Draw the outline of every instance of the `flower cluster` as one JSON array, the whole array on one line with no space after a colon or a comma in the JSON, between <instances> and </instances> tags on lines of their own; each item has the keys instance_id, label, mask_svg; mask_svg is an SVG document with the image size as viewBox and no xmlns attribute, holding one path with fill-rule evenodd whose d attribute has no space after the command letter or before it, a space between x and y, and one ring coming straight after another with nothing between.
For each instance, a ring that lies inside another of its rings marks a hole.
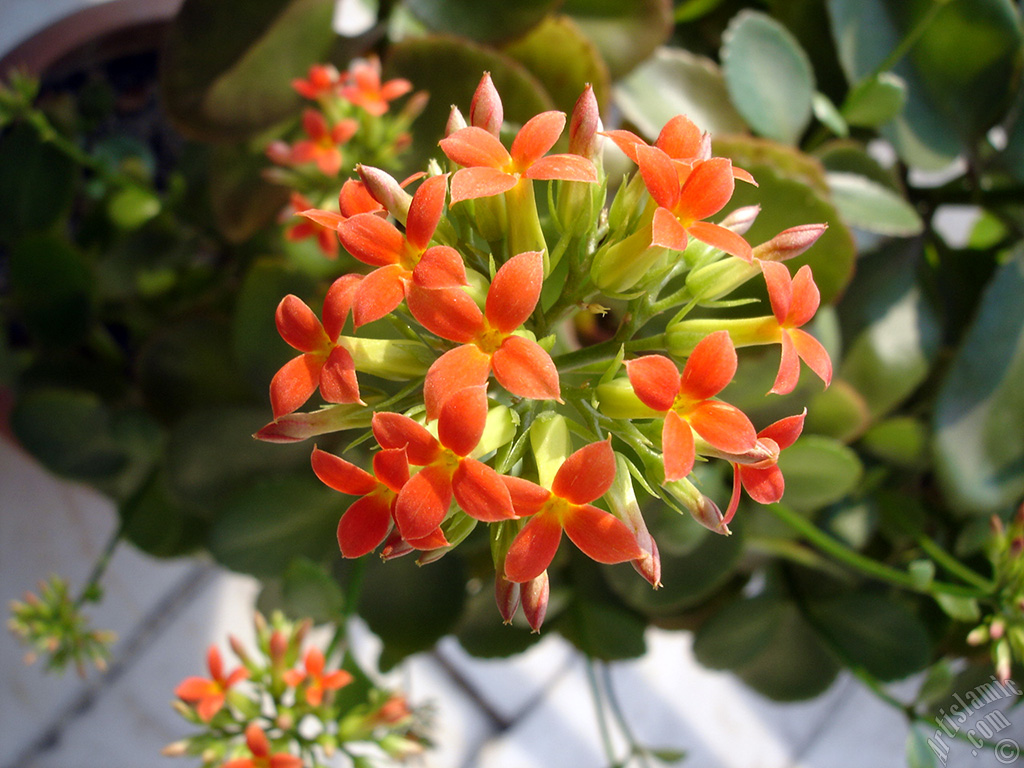
<instances>
[{"instance_id":1,"label":"flower cluster","mask_svg":"<svg viewBox=\"0 0 1024 768\"><path fill-rule=\"evenodd\" d=\"M828 385L832 369L826 349L802 328L816 312L820 297L807 265L792 276L784 261L810 248L826 226L795 227L754 248L743 238L758 209L739 208L718 222L708 221L728 205L736 183L756 183L728 159L712 156L710 138L683 116L670 121L652 146L627 130L602 132L596 97L588 86L568 119L568 152L557 151L568 117L559 111L543 112L508 134L500 96L485 73L472 100L468 120L454 107L439 147L444 155L412 192L378 168L358 165L361 189L372 202L361 212L304 211L305 218L333 227L346 251L366 268L336 279L326 293L321 321L300 297L286 296L277 309L280 336L301 354L279 370L270 387L275 420L256 436L286 443L344 429L370 428L353 446L373 437L378 447L367 470L362 447L340 455L314 447L312 470L330 488L358 498L339 521L338 540L344 557L359 557L380 547L385 560L418 551L420 563L436 560L468 537L481 522L489 527L500 614L509 622L522 604L529 625L538 630L546 611L550 576L563 533L587 556L603 564L630 562L654 587L660 584L659 552L640 512L633 483L720 533L727 533L742 488L758 503L777 502L785 489L778 455L800 436L803 412L758 430L741 410L717 398L738 372L737 346L780 344L782 359L772 393L793 392L802 360ZM734 491L725 513L690 478L696 461L712 457L732 464ZM757 317L713 316L731 290L760 276L772 313ZM587 346L572 334L574 318L607 311L614 304L619 325L611 339ZM607 138L638 166L605 206L609 183L601 155ZM318 390L329 405L318 412L295 413ZM401 389L380 388L381 379L405 383Z\"/></svg>"},{"instance_id":2,"label":"flower cluster","mask_svg":"<svg viewBox=\"0 0 1024 768\"><path fill-rule=\"evenodd\" d=\"M309 621L294 625L275 615L269 623L256 613L257 651L249 650L234 636L229 643L240 664L229 671L217 646L210 646L207 657L209 676L189 676L175 689L177 711L203 731L163 749L167 756L197 755L205 765L226 768L314 768L339 751L351 757L354 744L364 745L357 751L364 755L367 745L375 745L382 753L395 759L415 754L425 747L420 716L410 709L403 695L378 689L346 658L345 668L331 669L321 649L310 645L303 655L301 648L310 626Z\"/></svg>"}]
</instances>

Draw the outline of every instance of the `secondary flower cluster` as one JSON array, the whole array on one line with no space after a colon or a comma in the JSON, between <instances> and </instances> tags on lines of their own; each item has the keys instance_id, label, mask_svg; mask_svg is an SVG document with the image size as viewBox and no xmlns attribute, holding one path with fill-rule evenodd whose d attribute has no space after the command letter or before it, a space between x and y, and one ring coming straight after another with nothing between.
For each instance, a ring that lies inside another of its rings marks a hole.
<instances>
[{"instance_id":1,"label":"secondary flower cluster","mask_svg":"<svg viewBox=\"0 0 1024 768\"><path fill-rule=\"evenodd\" d=\"M357 669L330 669L322 651L314 645L300 653L310 623L292 624L275 615L269 624L259 613L255 618L257 651L248 650L236 637L230 637L230 645L241 664L229 671L217 646L210 646L207 657L209 677L189 676L175 689L176 708L187 720L203 729L201 733L167 746L162 752L169 756L199 755L205 765L226 768L256 768L263 765L275 768L314 768L339 750L351 757L354 743L373 744L390 757L399 758L420 752L424 746L419 717L409 708L403 695L376 689ZM337 695L344 689L348 694L343 700Z\"/></svg>"},{"instance_id":2,"label":"secondary flower cluster","mask_svg":"<svg viewBox=\"0 0 1024 768\"><path fill-rule=\"evenodd\" d=\"M630 562L655 587L661 583L659 553L641 514L633 484L722 534L739 505L741 488L758 503L776 502L785 490L778 455L800 436L803 412L757 430L741 410L716 398L738 372L737 346L780 344L782 357L772 393L790 393L799 379L800 358L828 385L832 367L823 346L802 328L816 312L820 297L807 265L792 275L782 262L809 249L826 227L804 224L752 248L743 237L758 209L739 208L718 222L708 221L728 205L736 182L755 184L750 174L711 152L710 138L682 115L670 121L652 146L627 130L602 132L596 99L588 86L569 119L567 152L556 152L567 116L552 110L526 120L507 144L503 104L486 73L470 104L469 121L454 107L440 146L444 162L402 184L379 169L363 165L343 189L341 213L312 209L300 214L332 231L361 268L336 279L326 292L321 318L296 295L283 298L275 315L281 337L299 353L276 374L270 387L274 419L256 437L285 443L341 430L367 428L378 446L367 466L362 436L344 456L316 447L311 455L314 472L330 488L357 498L338 524L341 554L356 558L381 547L385 559L419 551L420 563L440 558L483 523L490 527L499 611L509 622L520 605L534 630L543 622L549 588L548 569L555 560L563 531L582 552L602 564ZM698 458L721 458L733 466L734 491L725 513L693 483L691 473ZM761 277L772 312L758 317L710 317L734 288ZM618 328L610 340L584 347L571 331L572 317L608 311L600 302L617 305ZM601 158L607 138L638 166L606 206L608 183ZM316 391L330 406L308 413L295 413ZM699 319L686 316L699 306L705 310Z\"/></svg>"}]
</instances>

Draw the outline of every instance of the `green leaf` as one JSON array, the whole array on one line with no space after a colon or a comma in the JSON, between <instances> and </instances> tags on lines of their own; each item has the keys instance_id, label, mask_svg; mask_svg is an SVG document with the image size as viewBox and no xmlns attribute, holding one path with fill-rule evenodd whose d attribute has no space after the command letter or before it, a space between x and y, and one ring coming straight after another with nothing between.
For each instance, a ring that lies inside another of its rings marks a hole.
<instances>
[{"instance_id":1,"label":"green leaf","mask_svg":"<svg viewBox=\"0 0 1024 768\"><path fill-rule=\"evenodd\" d=\"M833 140L823 145L815 154L827 172L848 173L864 177L896 191L901 191L900 183L894 168L887 169L868 153L861 143L851 140Z\"/></svg>"},{"instance_id":2,"label":"green leaf","mask_svg":"<svg viewBox=\"0 0 1024 768\"><path fill-rule=\"evenodd\" d=\"M168 33L161 70L161 89L168 112L181 130L191 137L212 140L239 139L249 137L296 113L301 100L291 87L291 79L304 76L312 64L324 60L335 37L332 27L335 0L250 0L241 13L236 5L215 0L185 0Z\"/></svg>"},{"instance_id":3,"label":"green leaf","mask_svg":"<svg viewBox=\"0 0 1024 768\"><path fill-rule=\"evenodd\" d=\"M1018 247L1013 257L998 270L986 289L977 314L942 384L935 407L933 421L936 467L939 479L954 508L974 513L991 513L1015 503L1024 491L1024 396L1024 323L1024 249Z\"/></svg>"},{"instance_id":4,"label":"green leaf","mask_svg":"<svg viewBox=\"0 0 1024 768\"><path fill-rule=\"evenodd\" d=\"M320 564L304 557L298 557L291 561L284 572L281 583L282 601L283 609L289 617L298 620L308 617L318 624L338 621L344 606L344 597L340 586L330 573Z\"/></svg>"},{"instance_id":5,"label":"green leaf","mask_svg":"<svg viewBox=\"0 0 1024 768\"><path fill-rule=\"evenodd\" d=\"M368 559L359 604L359 614L384 643L388 655L382 659L382 666L396 663L406 656L432 647L436 641L453 630L462 613L466 599L466 571L458 554L451 554L422 568L410 557L383 562L374 557Z\"/></svg>"},{"instance_id":6,"label":"green leaf","mask_svg":"<svg viewBox=\"0 0 1024 768\"><path fill-rule=\"evenodd\" d=\"M506 658L524 651L542 638L543 633L533 633L520 614L511 625L503 624L495 603L494 592L489 583L485 581L485 588L468 598L466 609L453 632L464 649L473 656L480 658Z\"/></svg>"},{"instance_id":7,"label":"green leaf","mask_svg":"<svg viewBox=\"0 0 1024 768\"><path fill-rule=\"evenodd\" d=\"M137 187L125 187L114 194L108 202L108 214L115 225L124 230L131 230L136 229L157 215L161 211L162 205L160 198L153 193L145 189Z\"/></svg>"},{"instance_id":8,"label":"green leaf","mask_svg":"<svg viewBox=\"0 0 1024 768\"><path fill-rule=\"evenodd\" d=\"M268 164L263 156L240 144L212 147L207 168L210 204L221 232L229 242L242 243L274 221L288 201L288 191L284 187L270 183L262 175Z\"/></svg>"},{"instance_id":9,"label":"green leaf","mask_svg":"<svg viewBox=\"0 0 1024 768\"><path fill-rule=\"evenodd\" d=\"M660 45L664 44L672 33L673 25L671 0L565 0L560 7L560 11L573 17L585 35L594 42L608 66L612 78L616 80L624 76L649 57Z\"/></svg>"},{"instance_id":10,"label":"green leaf","mask_svg":"<svg viewBox=\"0 0 1024 768\"><path fill-rule=\"evenodd\" d=\"M733 103L749 125L759 134L786 144L796 144L810 121L815 88L814 77L809 60L797 41L787 29L767 15L753 11L741 11L730 23L723 36L721 57L724 75Z\"/></svg>"},{"instance_id":11,"label":"green leaf","mask_svg":"<svg viewBox=\"0 0 1024 768\"><path fill-rule=\"evenodd\" d=\"M646 649L644 634L647 625L635 614L612 602L575 595L568 605L551 625L584 653L596 659L607 661L636 658L642 655Z\"/></svg>"},{"instance_id":12,"label":"green leaf","mask_svg":"<svg viewBox=\"0 0 1024 768\"><path fill-rule=\"evenodd\" d=\"M233 570L261 577L280 577L295 557L304 556L316 561L323 559L337 550L335 529L346 506L345 497L327 488L308 472L297 475L259 478L243 486L226 499L210 529L207 547L218 562Z\"/></svg>"},{"instance_id":13,"label":"green leaf","mask_svg":"<svg viewBox=\"0 0 1024 768\"><path fill-rule=\"evenodd\" d=\"M71 346L83 340L92 328L92 306L95 289L94 276L82 253L63 238L52 234L29 234L16 242L10 250L10 285L11 297L23 323L36 338L48 345Z\"/></svg>"},{"instance_id":14,"label":"green leaf","mask_svg":"<svg viewBox=\"0 0 1024 768\"><path fill-rule=\"evenodd\" d=\"M936 601L945 613L955 620L967 623L977 622L982 617L979 605L975 598L971 598L939 593L934 595Z\"/></svg>"},{"instance_id":15,"label":"green leaf","mask_svg":"<svg viewBox=\"0 0 1024 768\"><path fill-rule=\"evenodd\" d=\"M815 117L837 136L845 137L849 135L849 126L832 101L824 94L820 92L815 92L812 101L812 110Z\"/></svg>"},{"instance_id":16,"label":"green leaf","mask_svg":"<svg viewBox=\"0 0 1024 768\"><path fill-rule=\"evenodd\" d=\"M59 219L70 205L74 194L76 171L75 164L60 151L40 140L35 130L25 124L17 124L0 136L0 212L0 242L11 243L26 232L47 229Z\"/></svg>"},{"instance_id":17,"label":"green leaf","mask_svg":"<svg viewBox=\"0 0 1024 768\"><path fill-rule=\"evenodd\" d=\"M183 556L197 549L204 543L208 530L208 522L200 517L192 507L173 497L164 472L156 472L141 490L120 506L118 511L124 527L125 538L135 546L149 555L166 558Z\"/></svg>"},{"instance_id":18,"label":"green leaf","mask_svg":"<svg viewBox=\"0 0 1024 768\"><path fill-rule=\"evenodd\" d=\"M909 728L905 750L907 768L939 768L939 757L935 750L930 746L928 734L924 730L922 725L914 724Z\"/></svg>"},{"instance_id":19,"label":"green leaf","mask_svg":"<svg viewBox=\"0 0 1024 768\"><path fill-rule=\"evenodd\" d=\"M591 83L599 105L606 106L610 93L610 76L607 67L593 43L585 37L570 17L553 15L548 17L525 37L507 46L503 51L527 68L542 84L552 98L557 109L570 114L585 85Z\"/></svg>"},{"instance_id":20,"label":"green leaf","mask_svg":"<svg viewBox=\"0 0 1024 768\"><path fill-rule=\"evenodd\" d=\"M884 72L861 81L849 92L841 108L841 114L849 125L873 128L879 127L893 119L903 110L907 97L907 85L901 78L890 72Z\"/></svg>"},{"instance_id":21,"label":"green leaf","mask_svg":"<svg viewBox=\"0 0 1024 768\"><path fill-rule=\"evenodd\" d=\"M695 633L693 650L699 662L713 669L731 670L757 691L773 699L787 701L810 698L824 692L835 678L839 665L793 602L773 595L762 595L731 602L708 619Z\"/></svg>"},{"instance_id":22,"label":"green leaf","mask_svg":"<svg viewBox=\"0 0 1024 768\"><path fill-rule=\"evenodd\" d=\"M616 84L614 90L616 104L621 108L623 115L652 141L672 117L683 113L703 129L714 134L744 132L747 126L731 102L720 70L713 60L676 48L659 48L650 59L642 63L629 75Z\"/></svg>"},{"instance_id":23,"label":"green leaf","mask_svg":"<svg viewBox=\"0 0 1024 768\"><path fill-rule=\"evenodd\" d=\"M784 474L786 484L783 502L788 506L801 511L815 510L841 499L856 487L863 472L861 462L853 451L835 440L815 435L804 435L781 454L777 464Z\"/></svg>"},{"instance_id":24,"label":"green leaf","mask_svg":"<svg viewBox=\"0 0 1024 768\"><path fill-rule=\"evenodd\" d=\"M859 446L873 456L896 466L912 470L922 470L927 468L930 462L929 447L929 435L927 426L917 419L907 416L897 416L877 423L862 436Z\"/></svg>"},{"instance_id":25,"label":"green leaf","mask_svg":"<svg viewBox=\"0 0 1024 768\"><path fill-rule=\"evenodd\" d=\"M457 35L485 43L497 43L514 39L527 34L545 19L560 4L555 0L521 0L511 3L481 3L476 0L405 0L404 5L432 31Z\"/></svg>"},{"instance_id":26,"label":"green leaf","mask_svg":"<svg viewBox=\"0 0 1024 768\"><path fill-rule=\"evenodd\" d=\"M812 623L840 652L846 660L864 669L879 680L890 681L904 678L924 668L930 660L931 645L927 629L921 620L902 603L878 595L868 594L849 594L835 597L807 601L805 608Z\"/></svg>"},{"instance_id":27,"label":"green leaf","mask_svg":"<svg viewBox=\"0 0 1024 768\"><path fill-rule=\"evenodd\" d=\"M834 202L846 222L852 226L868 231L889 236L905 237L920 234L924 226L920 217L910 203L892 190L865 177L848 173L828 173L827 178Z\"/></svg>"},{"instance_id":28,"label":"green leaf","mask_svg":"<svg viewBox=\"0 0 1024 768\"><path fill-rule=\"evenodd\" d=\"M829 387L816 393L808 404L808 413L805 423L804 432L831 437L843 442L848 442L861 434L867 427L870 422L869 410L862 396L848 382L835 377Z\"/></svg>"},{"instance_id":29,"label":"green leaf","mask_svg":"<svg viewBox=\"0 0 1024 768\"><path fill-rule=\"evenodd\" d=\"M949 695L954 678L952 663L951 659L943 658L936 662L927 670L917 694L917 700L926 704L932 704Z\"/></svg>"}]
</instances>

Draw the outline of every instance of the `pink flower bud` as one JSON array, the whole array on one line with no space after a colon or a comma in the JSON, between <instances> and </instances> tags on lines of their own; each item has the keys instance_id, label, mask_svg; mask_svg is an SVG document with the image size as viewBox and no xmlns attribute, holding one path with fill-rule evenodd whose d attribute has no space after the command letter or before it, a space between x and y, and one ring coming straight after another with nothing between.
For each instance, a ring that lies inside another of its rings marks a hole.
<instances>
[{"instance_id":1,"label":"pink flower bud","mask_svg":"<svg viewBox=\"0 0 1024 768\"><path fill-rule=\"evenodd\" d=\"M360 164L356 166L356 170L370 195L388 210L388 212L403 224L407 219L412 200L412 196L402 188L398 181L384 171L380 169Z\"/></svg>"},{"instance_id":2,"label":"pink flower bud","mask_svg":"<svg viewBox=\"0 0 1024 768\"><path fill-rule=\"evenodd\" d=\"M289 644L289 640L285 634L279 630L274 630L271 635L269 643L269 654L273 662L278 662L282 660L287 652Z\"/></svg>"},{"instance_id":3,"label":"pink flower bud","mask_svg":"<svg viewBox=\"0 0 1024 768\"><path fill-rule=\"evenodd\" d=\"M545 570L540 575L525 583L521 587L523 612L533 632L539 632L547 611L550 593L550 585L547 571Z\"/></svg>"},{"instance_id":4,"label":"pink flower bud","mask_svg":"<svg viewBox=\"0 0 1024 768\"><path fill-rule=\"evenodd\" d=\"M757 246L753 250L754 258L766 261L783 261L796 257L803 253L813 245L827 229L827 224L806 224L784 230L768 241Z\"/></svg>"},{"instance_id":5,"label":"pink flower bud","mask_svg":"<svg viewBox=\"0 0 1024 768\"><path fill-rule=\"evenodd\" d=\"M488 72L485 72L473 96L470 108L470 124L475 127L482 128L498 138L503 120L503 106L499 95Z\"/></svg>"},{"instance_id":6,"label":"pink flower bud","mask_svg":"<svg viewBox=\"0 0 1024 768\"><path fill-rule=\"evenodd\" d=\"M520 604L520 584L507 580L501 573L497 573L495 579L495 598L498 609L504 623L510 624Z\"/></svg>"},{"instance_id":7,"label":"pink flower bud","mask_svg":"<svg viewBox=\"0 0 1024 768\"><path fill-rule=\"evenodd\" d=\"M728 214L720 223L720 225L738 234L743 235L748 231L755 221L760 212L760 205L751 205L738 208Z\"/></svg>"},{"instance_id":8,"label":"pink flower bud","mask_svg":"<svg viewBox=\"0 0 1024 768\"><path fill-rule=\"evenodd\" d=\"M468 126L468 124L459 109L453 104L451 110L445 129L445 138L460 130Z\"/></svg>"},{"instance_id":9,"label":"pink flower bud","mask_svg":"<svg viewBox=\"0 0 1024 768\"><path fill-rule=\"evenodd\" d=\"M575 104L571 117L569 131L569 151L594 161L599 153L600 139L598 133L601 129L601 123L597 101L589 82Z\"/></svg>"}]
</instances>

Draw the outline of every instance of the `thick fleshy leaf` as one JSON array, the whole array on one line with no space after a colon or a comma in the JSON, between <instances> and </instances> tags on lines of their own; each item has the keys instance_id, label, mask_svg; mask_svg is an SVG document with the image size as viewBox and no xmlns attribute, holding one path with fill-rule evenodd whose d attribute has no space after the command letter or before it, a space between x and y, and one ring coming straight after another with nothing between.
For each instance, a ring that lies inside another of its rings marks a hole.
<instances>
[{"instance_id":1,"label":"thick fleshy leaf","mask_svg":"<svg viewBox=\"0 0 1024 768\"><path fill-rule=\"evenodd\" d=\"M502 194L513 188L519 182L517 177L504 171L492 168L480 167L458 169L453 176L451 186L451 204L453 205L464 200L474 199Z\"/></svg>"},{"instance_id":2,"label":"thick fleshy leaf","mask_svg":"<svg viewBox=\"0 0 1024 768\"><path fill-rule=\"evenodd\" d=\"M532 118L521 128L513 141L510 152L512 158L518 170L524 171L548 152L557 141L565 125L566 117L564 113L557 111L547 111Z\"/></svg>"},{"instance_id":3,"label":"thick fleshy leaf","mask_svg":"<svg viewBox=\"0 0 1024 768\"><path fill-rule=\"evenodd\" d=\"M653 214L651 245L681 252L686 249L688 242L688 235L687 230L671 211L664 207L658 207Z\"/></svg>"},{"instance_id":4,"label":"thick fleshy leaf","mask_svg":"<svg viewBox=\"0 0 1024 768\"><path fill-rule=\"evenodd\" d=\"M694 238L750 263L754 257L750 244L740 235L731 230L716 224L708 222L695 222L687 228L688 233Z\"/></svg>"},{"instance_id":5,"label":"thick fleshy leaf","mask_svg":"<svg viewBox=\"0 0 1024 768\"><path fill-rule=\"evenodd\" d=\"M302 352L316 352L322 350L327 345L328 339L323 327L313 311L299 297L289 294L282 299L277 308L275 315L275 321L281 337L292 347Z\"/></svg>"},{"instance_id":6,"label":"thick fleshy leaf","mask_svg":"<svg viewBox=\"0 0 1024 768\"><path fill-rule=\"evenodd\" d=\"M652 198L661 206L673 212L679 199L680 185L677 170L671 159L660 149L639 144L635 149L638 164L646 187Z\"/></svg>"},{"instance_id":7,"label":"thick fleshy leaf","mask_svg":"<svg viewBox=\"0 0 1024 768\"><path fill-rule=\"evenodd\" d=\"M728 453L741 453L754 447L757 437L755 430L746 415L733 405L715 400L708 400L693 407L687 415L687 419L694 430L710 444Z\"/></svg>"},{"instance_id":8,"label":"thick fleshy leaf","mask_svg":"<svg viewBox=\"0 0 1024 768\"><path fill-rule=\"evenodd\" d=\"M441 444L458 455L463 457L468 455L478 444L486 423L488 407L485 385L472 385L452 393L446 400L441 410L438 422L438 436Z\"/></svg>"},{"instance_id":9,"label":"thick fleshy leaf","mask_svg":"<svg viewBox=\"0 0 1024 768\"><path fill-rule=\"evenodd\" d=\"M516 517L509 492L498 473L492 468L476 460L466 458L461 461L452 478L452 487L455 498L460 507L471 517L489 523Z\"/></svg>"},{"instance_id":10,"label":"thick fleshy leaf","mask_svg":"<svg viewBox=\"0 0 1024 768\"><path fill-rule=\"evenodd\" d=\"M470 126L459 130L440 141L440 148L450 160L465 168L474 167L486 167L501 170L507 169L512 161L512 157L499 140L486 130L474 126Z\"/></svg>"},{"instance_id":11,"label":"thick fleshy leaf","mask_svg":"<svg viewBox=\"0 0 1024 768\"><path fill-rule=\"evenodd\" d=\"M672 3L667 0L618 0L612 3L601 0L567 0L560 4L560 10L574 20L589 39L593 41L608 66L613 80L622 77L640 63L647 59L655 49L669 38L673 29L672 14Z\"/></svg>"},{"instance_id":12,"label":"thick fleshy leaf","mask_svg":"<svg viewBox=\"0 0 1024 768\"><path fill-rule=\"evenodd\" d=\"M856 453L838 441L816 435L804 435L780 455L778 465L786 479L786 505L800 511L811 511L836 502L856 488L864 473L864 469Z\"/></svg>"},{"instance_id":13,"label":"thick fleshy leaf","mask_svg":"<svg viewBox=\"0 0 1024 768\"><path fill-rule=\"evenodd\" d=\"M413 282L416 287L427 289L452 288L468 285L464 263L461 255L453 248L446 246L436 246L426 250L413 271Z\"/></svg>"},{"instance_id":14,"label":"thick fleshy leaf","mask_svg":"<svg viewBox=\"0 0 1024 768\"><path fill-rule=\"evenodd\" d=\"M675 212L688 222L702 220L719 212L730 200L735 188L735 182L731 161L726 158L715 157L695 165L681 187Z\"/></svg>"},{"instance_id":15,"label":"thick fleshy leaf","mask_svg":"<svg viewBox=\"0 0 1024 768\"><path fill-rule=\"evenodd\" d=\"M554 515L546 513L534 516L518 534L510 547L505 560L505 577L510 581L517 583L527 582L537 577L547 569L554 557L561 539L562 531L561 525Z\"/></svg>"},{"instance_id":16,"label":"thick fleshy leaf","mask_svg":"<svg viewBox=\"0 0 1024 768\"><path fill-rule=\"evenodd\" d=\"M354 326L357 328L386 316L402 303L405 296L410 273L401 264L392 264L377 269L365 276L355 290L352 309Z\"/></svg>"},{"instance_id":17,"label":"thick fleshy leaf","mask_svg":"<svg viewBox=\"0 0 1024 768\"><path fill-rule=\"evenodd\" d=\"M412 476L399 493L395 506L395 520L402 537L407 540L415 540L426 536L436 529L444 519L452 499L452 476L448 468L431 464Z\"/></svg>"},{"instance_id":18,"label":"thick fleshy leaf","mask_svg":"<svg viewBox=\"0 0 1024 768\"><path fill-rule=\"evenodd\" d=\"M695 401L707 399L717 394L731 382L737 370L738 358L728 331L722 330L710 334L698 343L686 362L680 378L679 386L681 393Z\"/></svg>"},{"instance_id":19,"label":"thick fleshy leaf","mask_svg":"<svg viewBox=\"0 0 1024 768\"><path fill-rule=\"evenodd\" d=\"M318 387L323 358L310 354L304 354L294 358L283 366L274 376L270 385L270 398L274 418L293 412L304 404Z\"/></svg>"},{"instance_id":20,"label":"thick fleshy leaf","mask_svg":"<svg viewBox=\"0 0 1024 768\"><path fill-rule=\"evenodd\" d=\"M493 279L486 298L485 315L490 325L504 334L508 334L520 327L529 317L534 310L538 301L543 281L543 258L540 252L533 251L515 255L499 268Z\"/></svg>"},{"instance_id":21,"label":"thick fleshy leaf","mask_svg":"<svg viewBox=\"0 0 1024 768\"><path fill-rule=\"evenodd\" d=\"M416 191L411 202L406 223L406 240L419 251L424 251L429 244L442 215L447 187L447 175L438 175L425 180Z\"/></svg>"},{"instance_id":22,"label":"thick fleshy leaf","mask_svg":"<svg viewBox=\"0 0 1024 768\"><path fill-rule=\"evenodd\" d=\"M341 333L350 311L359 285L363 278L357 274L349 274L338 278L332 283L325 297L322 313L324 330L331 341L336 341Z\"/></svg>"},{"instance_id":23,"label":"thick fleshy leaf","mask_svg":"<svg viewBox=\"0 0 1024 768\"><path fill-rule=\"evenodd\" d=\"M381 412L373 415L372 430L377 441L384 449L398 449L405 448L409 463L418 466L424 466L433 462L441 449L437 440L420 424L408 417L397 413Z\"/></svg>"},{"instance_id":24,"label":"thick fleshy leaf","mask_svg":"<svg viewBox=\"0 0 1024 768\"><path fill-rule=\"evenodd\" d=\"M548 353L536 342L523 337L513 335L506 338L492 356L492 364L496 380L507 390L516 396L539 400L560 400L560 384L557 369Z\"/></svg>"},{"instance_id":25,"label":"thick fleshy leaf","mask_svg":"<svg viewBox=\"0 0 1024 768\"><path fill-rule=\"evenodd\" d=\"M529 179L544 180L562 180L594 183L598 181L597 172L591 161L578 155L568 154L554 154L541 158L532 164L525 174Z\"/></svg>"},{"instance_id":26,"label":"thick fleshy leaf","mask_svg":"<svg viewBox=\"0 0 1024 768\"><path fill-rule=\"evenodd\" d=\"M789 315L792 301L792 279L788 269L783 263L768 261L763 261L761 265L767 288L770 302L775 318L780 325L786 322Z\"/></svg>"},{"instance_id":27,"label":"thick fleshy leaf","mask_svg":"<svg viewBox=\"0 0 1024 768\"><path fill-rule=\"evenodd\" d=\"M411 291L407 297L407 306L415 318L429 331L445 339L460 343L466 343L472 341L483 327L484 316L468 293L458 288Z\"/></svg>"},{"instance_id":28,"label":"thick fleshy leaf","mask_svg":"<svg viewBox=\"0 0 1024 768\"><path fill-rule=\"evenodd\" d=\"M464 344L445 353L432 364L426 375L424 385L424 398L428 421L438 418L447 399L454 393L466 387L485 384L489 376L491 367L491 358L473 344Z\"/></svg>"},{"instance_id":29,"label":"thick fleshy leaf","mask_svg":"<svg viewBox=\"0 0 1024 768\"><path fill-rule=\"evenodd\" d=\"M830 172L827 177L833 200L844 220L850 226L887 236L907 237L919 234L924 230L924 223L914 207L903 195L886 186L859 174L842 172Z\"/></svg>"},{"instance_id":30,"label":"thick fleshy leaf","mask_svg":"<svg viewBox=\"0 0 1024 768\"><path fill-rule=\"evenodd\" d=\"M339 237L346 250L359 260L372 266L384 266L397 263L405 243L403 236L396 227L373 213L365 213L349 218L338 227Z\"/></svg>"},{"instance_id":31,"label":"thick fleshy leaf","mask_svg":"<svg viewBox=\"0 0 1024 768\"><path fill-rule=\"evenodd\" d=\"M375 477L361 468L333 454L314 448L311 455L311 462L312 468L317 477L330 488L349 495L363 496L372 492L378 487L378 482Z\"/></svg>"},{"instance_id":32,"label":"thick fleshy leaf","mask_svg":"<svg viewBox=\"0 0 1024 768\"><path fill-rule=\"evenodd\" d=\"M390 495L382 493L373 493L355 501L340 519L337 531L337 538L341 554L348 559L360 557L376 549L384 540L391 528L392 522L391 510L393 499Z\"/></svg>"},{"instance_id":33,"label":"thick fleshy leaf","mask_svg":"<svg viewBox=\"0 0 1024 768\"><path fill-rule=\"evenodd\" d=\"M692 469L695 458L694 438L690 425L674 411L666 413L662 431L662 446L665 478L668 483L686 477Z\"/></svg>"},{"instance_id":34,"label":"thick fleshy leaf","mask_svg":"<svg viewBox=\"0 0 1024 768\"><path fill-rule=\"evenodd\" d=\"M97 303L97 283L91 255L71 244L65 236L50 232L17 232L18 238L6 252L7 289L5 293L16 308L18 321L33 337L49 347L73 348L87 338L94 326L94 308ZM136 296L136 281L141 281L147 273L147 267L137 261L148 256L129 247L125 248L132 261L125 268L131 276L125 288L128 297ZM21 162L20 156L6 156L3 166L15 165ZM158 273L167 267L161 264L151 268ZM3 184L3 168L0 166L0 184ZM0 202L4 193L0 187Z\"/></svg>"},{"instance_id":35,"label":"thick fleshy leaf","mask_svg":"<svg viewBox=\"0 0 1024 768\"><path fill-rule=\"evenodd\" d=\"M360 395L353 358L347 349L341 346L337 346L332 350L320 371L319 380L320 393L327 402L336 403L363 403Z\"/></svg>"},{"instance_id":36,"label":"thick fleshy leaf","mask_svg":"<svg viewBox=\"0 0 1024 768\"><path fill-rule=\"evenodd\" d=\"M782 335L789 337L797 354L827 386L831 383L832 375L832 365L829 355L821 343L808 333L800 329L794 329Z\"/></svg>"},{"instance_id":37,"label":"thick fleshy leaf","mask_svg":"<svg viewBox=\"0 0 1024 768\"><path fill-rule=\"evenodd\" d=\"M631 361L627 361L626 365L630 383L635 393L644 405L661 412L668 411L672 406L680 390L680 374L675 364L667 357L660 355L646 355Z\"/></svg>"},{"instance_id":38,"label":"thick fleshy leaf","mask_svg":"<svg viewBox=\"0 0 1024 768\"><path fill-rule=\"evenodd\" d=\"M554 0L523 0L519 2L503 4L482 4L474 0L409 0L406 4L409 11L429 28L437 32L465 37L483 43L496 43L517 38L527 33L559 4Z\"/></svg>"},{"instance_id":39,"label":"thick fleshy leaf","mask_svg":"<svg viewBox=\"0 0 1024 768\"><path fill-rule=\"evenodd\" d=\"M589 504L604 495L614 482L616 471L615 457L609 439L587 445L569 456L556 473L552 483L552 493L577 505Z\"/></svg>"},{"instance_id":40,"label":"thick fleshy leaf","mask_svg":"<svg viewBox=\"0 0 1024 768\"><path fill-rule=\"evenodd\" d=\"M607 564L621 563L636 559L643 554L637 543L634 535L622 521L609 513L588 504L579 507L566 515L563 522L565 533L582 552L595 561Z\"/></svg>"}]
</instances>

